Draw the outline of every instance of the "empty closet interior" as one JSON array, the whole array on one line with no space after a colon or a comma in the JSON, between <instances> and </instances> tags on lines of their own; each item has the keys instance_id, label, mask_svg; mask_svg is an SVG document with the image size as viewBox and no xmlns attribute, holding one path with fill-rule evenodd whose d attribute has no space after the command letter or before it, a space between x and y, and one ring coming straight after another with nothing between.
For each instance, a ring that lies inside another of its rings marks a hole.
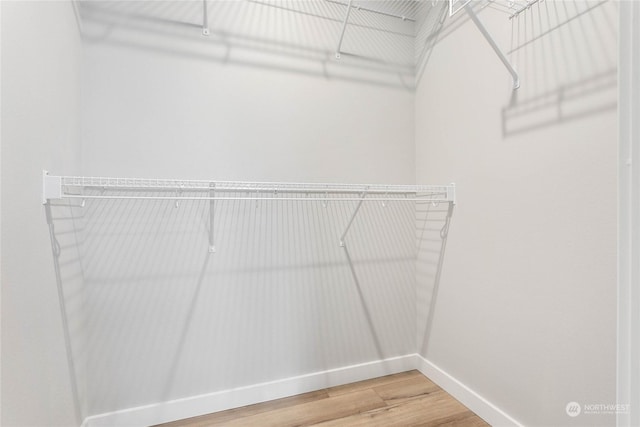
<instances>
[{"instance_id":1,"label":"empty closet interior","mask_svg":"<svg viewBox=\"0 0 640 427\"><path fill-rule=\"evenodd\" d=\"M627 411L585 411L588 404L629 403L616 400L616 331L619 24L622 3L614 0L284 0L126 1L3 2L0 11L2 26L2 425L152 425L417 369L492 425L611 425ZM566 408L574 401L584 409L578 417Z\"/></svg>"}]
</instances>

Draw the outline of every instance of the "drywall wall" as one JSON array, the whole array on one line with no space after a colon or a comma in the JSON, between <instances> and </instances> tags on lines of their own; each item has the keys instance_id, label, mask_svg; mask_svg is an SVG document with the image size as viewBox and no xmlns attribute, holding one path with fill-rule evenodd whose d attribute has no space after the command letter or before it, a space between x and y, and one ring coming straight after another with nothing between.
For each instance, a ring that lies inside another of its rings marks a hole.
<instances>
[{"instance_id":1,"label":"drywall wall","mask_svg":"<svg viewBox=\"0 0 640 427\"><path fill-rule=\"evenodd\" d=\"M488 7L479 16L521 74L522 87L512 94L510 75L464 13L436 31L416 95L416 158L418 182L457 182L458 202L448 238L444 268L429 333L425 333L428 312L419 312L418 336L422 355L525 425L614 425L615 414L588 414L587 405L616 403L616 283L617 121L616 116L617 2L540 2L514 20ZM429 267L420 259L417 268L421 295L432 285ZM579 402L583 411L578 417L569 417L564 409L569 402Z\"/></svg>"},{"instance_id":2,"label":"drywall wall","mask_svg":"<svg viewBox=\"0 0 640 427\"><path fill-rule=\"evenodd\" d=\"M2 2L2 252L2 356L2 425L12 426L61 425L80 425L82 415L72 373L73 362L67 349L63 319L70 325L77 344L82 342L79 307L81 283L77 267L54 265L54 257L44 208L41 202L42 168L78 173L80 164L79 117L80 39L72 2ZM55 209L50 213L61 220L60 262L79 259L72 222L68 218L69 208L65 212ZM59 298L57 277L66 277L70 293ZM61 301L69 311L63 318Z\"/></svg>"},{"instance_id":3,"label":"drywall wall","mask_svg":"<svg viewBox=\"0 0 640 427\"><path fill-rule=\"evenodd\" d=\"M176 174L198 178L351 182L355 181L400 183L413 182L413 152L407 148L412 144L413 118L406 114L412 107L412 91L399 78L401 59L393 59L403 45L407 62L412 61L412 38L403 36L395 43L390 42L379 55L391 68L385 73L374 78L376 64L366 66L346 56L339 63L334 59L335 35L339 33L343 8L339 4L332 21L263 4L221 1L212 4L210 37L203 37L197 24L202 11L198 2L164 2L158 6L151 2L136 2L134 11L122 4L93 2L83 8L86 36L85 63L87 76L84 99L88 112L83 119L87 151L85 172L89 174L172 177ZM370 34L359 34L355 25L344 42L357 52ZM279 19L291 23L285 31L273 23ZM293 5L324 5L328 2L294 2ZM413 27L396 28L408 33ZM297 49L285 49L290 43Z\"/></svg>"},{"instance_id":4,"label":"drywall wall","mask_svg":"<svg viewBox=\"0 0 640 427\"><path fill-rule=\"evenodd\" d=\"M415 352L414 208L412 204L365 204L348 235L347 252L337 243L357 203L330 202L326 207L319 203L219 202L215 208L216 254L207 253L209 203L133 202L99 202L87 200L84 271L87 295L89 415L261 383ZM356 68L357 62L335 63L331 46L318 52L296 44L306 40L334 45L341 20L314 20L309 16L251 2L213 2L210 38L203 38L197 25L179 25L179 21L196 23L200 12L181 9L185 3L163 3L167 11L147 3L134 13L97 4L83 11L87 31L83 67L83 175L236 180L372 183L414 183L413 94L393 72L372 77L369 69ZM242 38L233 31L265 27L274 33ZM166 15L174 20L139 19L139 14ZM277 21L298 23L281 31ZM315 2L295 2L290 5L311 5Z\"/></svg>"}]
</instances>

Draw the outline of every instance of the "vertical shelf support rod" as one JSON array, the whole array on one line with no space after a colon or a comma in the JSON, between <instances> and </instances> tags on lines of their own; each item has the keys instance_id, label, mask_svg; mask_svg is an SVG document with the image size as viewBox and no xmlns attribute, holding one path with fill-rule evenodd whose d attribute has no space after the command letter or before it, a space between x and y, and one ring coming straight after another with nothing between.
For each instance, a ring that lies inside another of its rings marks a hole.
<instances>
[{"instance_id":1,"label":"vertical shelf support rod","mask_svg":"<svg viewBox=\"0 0 640 427\"><path fill-rule=\"evenodd\" d=\"M468 2L464 7L466 12L487 41L491 46L501 61L505 66L511 75L513 80L513 90L520 88L520 80L518 74L505 55L487 30L477 16L475 12Z\"/></svg>"},{"instance_id":2,"label":"vertical shelf support rod","mask_svg":"<svg viewBox=\"0 0 640 427\"><path fill-rule=\"evenodd\" d=\"M348 2L342 29L338 43L335 55L335 58L339 60L341 57L341 48L346 30L352 6L352 0L349 0Z\"/></svg>"},{"instance_id":3,"label":"vertical shelf support rod","mask_svg":"<svg viewBox=\"0 0 640 427\"><path fill-rule=\"evenodd\" d=\"M366 192L361 193L361 198L358 203L351 217L345 230L341 236L339 242L339 246L341 247L345 247L345 243L344 240L348 232L354 221L356 216L362 205L364 201L365 195L366 197Z\"/></svg>"},{"instance_id":4,"label":"vertical shelf support rod","mask_svg":"<svg viewBox=\"0 0 640 427\"><path fill-rule=\"evenodd\" d=\"M208 11L207 0L203 0L203 17L202 30L202 34L205 36L209 36L210 32L208 24Z\"/></svg>"}]
</instances>

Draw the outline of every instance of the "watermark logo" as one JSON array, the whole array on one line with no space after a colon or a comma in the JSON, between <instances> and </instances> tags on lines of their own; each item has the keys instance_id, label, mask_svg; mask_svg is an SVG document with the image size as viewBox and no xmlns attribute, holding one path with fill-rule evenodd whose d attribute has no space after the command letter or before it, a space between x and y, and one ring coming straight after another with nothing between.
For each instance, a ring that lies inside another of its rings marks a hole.
<instances>
[{"instance_id":1,"label":"watermark logo","mask_svg":"<svg viewBox=\"0 0 640 427\"><path fill-rule=\"evenodd\" d=\"M565 410L568 416L572 417L576 417L581 414L585 415L626 414L630 412L630 404L616 404L618 403L611 404L593 403L581 404L572 401L566 405Z\"/></svg>"},{"instance_id":2,"label":"watermark logo","mask_svg":"<svg viewBox=\"0 0 640 427\"><path fill-rule=\"evenodd\" d=\"M568 416L573 417L579 416L582 410L582 409L579 403L575 402L570 402L566 405L565 409Z\"/></svg>"}]
</instances>

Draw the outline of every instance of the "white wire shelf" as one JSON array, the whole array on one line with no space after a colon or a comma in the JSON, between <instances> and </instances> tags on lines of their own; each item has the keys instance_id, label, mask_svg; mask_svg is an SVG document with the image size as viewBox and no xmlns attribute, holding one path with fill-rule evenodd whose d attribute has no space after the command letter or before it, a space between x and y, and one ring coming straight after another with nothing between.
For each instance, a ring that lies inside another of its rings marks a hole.
<instances>
[{"instance_id":1,"label":"white wire shelf","mask_svg":"<svg viewBox=\"0 0 640 427\"><path fill-rule=\"evenodd\" d=\"M448 0L449 12L449 16L452 16L464 9L465 6L473 2L477 4L481 8L488 7L504 13L508 15L509 19L516 17L520 14L529 9L535 4L543 0L486 0L482 1L478 0Z\"/></svg>"},{"instance_id":2,"label":"white wire shelf","mask_svg":"<svg viewBox=\"0 0 640 427\"><path fill-rule=\"evenodd\" d=\"M358 202L353 211L344 231L339 239L339 246L346 248L345 239L364 201L388 202L407 202L448 203L447 218L450 218L455 204L455 185L402 185L368 184L302 183L186 180L96 177L70 176L53 176L43 169L43 187L42 202L49 208L51 200L76 199L82 200L80 206L84 207L86 200L93 199L120 200L170 200L175 202L176 208L182 200L209 201L208 252L216 253L214 230L215 201L234 200L315 201L322 202L326 208L326 202L332 201L343 202L347 201Z\"/></svg>"},{"instance_id":3,"label":"white wire shelf","mask_svg":"<svg viewBox=\"0 0 640 427\"><path fill-rule=\"evenodd\" d=\"M388 201L401 200L410 201L455 202L455 185L402 185L368 184L304 183L185 180L70 176L52 176L43 170L43 203L57 199L122 199L155 200L279 200L314 201ZM102 190L97 194L87 194L86 190Z\"/></svg>"}]
</instances>

